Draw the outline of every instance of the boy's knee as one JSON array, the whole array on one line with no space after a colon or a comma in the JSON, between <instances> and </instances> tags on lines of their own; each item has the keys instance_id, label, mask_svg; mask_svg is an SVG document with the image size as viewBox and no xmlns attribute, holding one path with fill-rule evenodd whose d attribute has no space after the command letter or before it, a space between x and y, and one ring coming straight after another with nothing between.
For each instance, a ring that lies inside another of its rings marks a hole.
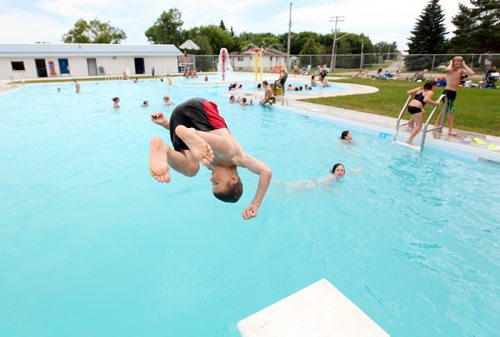
<instances>
[{"instance_id":1,"label":"boy's knee","mask_svg":"<svg viewBox=\"0 0 500 337\"><path fill-rule=\"evenodd\" d=\"M195 165L193 165L189 167L184 170L183 174L188 177L194 177L198 173L199 169L200 168L198 163Z\"/></svg>"}]
</instances>

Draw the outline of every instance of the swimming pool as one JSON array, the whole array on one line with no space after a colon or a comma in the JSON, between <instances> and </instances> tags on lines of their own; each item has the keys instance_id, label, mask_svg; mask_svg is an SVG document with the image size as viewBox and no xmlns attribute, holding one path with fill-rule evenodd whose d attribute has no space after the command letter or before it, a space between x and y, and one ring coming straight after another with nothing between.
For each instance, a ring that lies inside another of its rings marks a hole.
<instances>
[{"instance_id":1,"label":"swimming pool","mask_svg":"<svg viewBox=\"0 0 500 337\"><path fill-rule=\"evenodd\" d=\"M226 92L217 87L168 86L157 81L82 83L82 93L75 96L72 84L34 85L1 95L0 174L0 336L239 336L235 322L322 278L326 278L393 336L471 336L482 337L499 335L499 255L498 242L500 201L498 194L500 176L497 164L466 160L429 147L422 155L373 136L359 128L353 128L356 144L339 143L338 134L350 126L295 113L277 106L274 110L228 105ZM361 165L364 169L327 189L299 191L272 184L257 218L245 223L240 214L255 192L257 178L241 170L245 191L239 204L224 204L211 196L208 170L201 170L197 177L189 178L173 173L170 185L157 184L148 173L149 140L155 133L168 140L168 134L147 118L155 110L172 111L161 104L163 94L169 94L175 103L196 95L213 99L244 148L273 167L274 179L294 181L324 177L334 162L343 162L348 170ZM121 97L121 109L113 110L111 97ZM146 98L152 105L148 108L139 107Z\"/></svg>"},{"instance_id":2,"label":"swimming pool","mask_svg":"<svg viewBox=\"0 0 500 337\"><path fill-rule=\"evenodd\" d=\"M219 75L208 75L208 81L204 81L205 75L201 73L198 78L186 78L180 77L174 78L177 84L188 85L198 85L202 84L206 86L216 85L227 90L230 83L238 83L238 85L242 85L242 88L230 93L239 94L263 94L263 89L258 89L256 85L265 80L271 84L279 78L279 74L263 74L262 81L259 73L257 82L255 79L255 74L237 72L235 73L229 73L226 78L227 83L223 84ZM341 84L330 81L329 85L326 88L319 84L310 90L300 90L302 91L288 90L285 92L286 97L294 98L294 96L316 96L325 94L340 93L347 93L353 86ZM305 84L310 85L310 80L308 76L298 76L290 75L285 85L286 88L290 84L294 87L305 87Z\"/></svg>"}]
</instances>

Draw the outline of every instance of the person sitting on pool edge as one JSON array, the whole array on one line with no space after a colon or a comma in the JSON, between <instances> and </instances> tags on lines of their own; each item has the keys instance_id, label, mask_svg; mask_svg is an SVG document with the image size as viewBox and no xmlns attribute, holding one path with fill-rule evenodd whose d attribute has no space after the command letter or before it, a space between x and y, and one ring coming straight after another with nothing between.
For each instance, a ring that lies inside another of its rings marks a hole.
<instances>
[{"instance_id":1,"label":"person sitting on pool edge","mask_svg":"<svg viewBox=\"0 0 500 337\"><path fill-rule=\"evenodd\" d=\"M260 105L265 108L266 104L270 110L271 109L273 104L276 102L276 98L274 97L274 93L271 87L268 83L267 81L263 81L262 83L265 90L265 95L264 99L260 101Z\"/></svg>"},{"instance_id":2,"label":"person sitting on pool edge","mask_svg":"<svg viewBox=\"0 0 500 337\"><path fill-rule=\"evenodd\" d=\"M229 131L223 117L219 115L216 104L202 98L191 98L177 106L173 111L169 122L161 112L156 112L151 115L152 121L168 129L170 133L173 149L166 145L159 136L155 136L151 139L150 150L150 171L153 178L162 183L170 182L169 166L180 173L190 177L194 176L198 173L200 162L212 172L212 191L215 197L225 202L237 202L241 197L243 190L243 185L238 174L237 167L246 168L253 173L259 175L257 190L251 202L242 213L243 219L250 219L256 217L260 206L271 181L272 171L265 163L244 152L241 146Z\"/></svg>"}]
</instances>

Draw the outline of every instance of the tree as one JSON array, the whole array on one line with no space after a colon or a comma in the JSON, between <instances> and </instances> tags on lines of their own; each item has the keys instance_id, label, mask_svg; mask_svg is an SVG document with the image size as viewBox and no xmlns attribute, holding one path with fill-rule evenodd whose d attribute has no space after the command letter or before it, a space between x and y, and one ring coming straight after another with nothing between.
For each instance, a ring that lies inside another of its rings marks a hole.
<instances>
[{"instance_id":1,"label":"tree","mask_svg":"<svg viewBox=\"0 0 500 337\"><path fill-rule=\"evenodd\" d=\"M459 11L457 15L452 18L452 22L457 29L453 32L454 36L449 42L451 50L458 53L486 53L484 52L496 53L500 52L500 1L496 0L471 0L471 8L459 3Z\"/></svg>"},{"instance_id":2,"label":"tree","mask_svg":"<svg viewBox=\"0 0 500 337\"><path fill-rule=\"evenodd\" d=\"M313 37L309 37L303 46L304 47L300 50L299 55L313 55L310 59L306 59L307 64L309 64L313 66L320 63L320 59L316 55L320 54L321 49L320 46Z\"/></svg>"},{"instance_id":3,"label":"tree","mask_svg":"<svg viewBox=\"0 0 500 337\"><path fill-rule=\"evenodd\" d=\"M431 0L427 5L417 20L414 28L411 32L412 36L409 38L408 49L409 54L435 54L443 52L445 49L445 36L447 33L444 24L444 14L438 0ZM426 68L430 68L432 64L432 56L424 56L418 57L407 58L406 65L409 70L416 70Z\"/></svg>"},{"instance_id":4,"label":"tree","mask_svg":"<svg viewBox=\"0 0 500 337\"><path fill-rule=\"evenodd\" d=\"M223 31L227 31L226 27L223 20L221 20L220 23L219 28L223 30Z\"/></svg>"},{"instance_id":5,"label":"tree","mask_svg":"<svg viewBox=\"0 0 500 337\"><path fill-rule=\"evenodd\" d=\"M70 29L67 34L64 34L62 38L63 42L68 43L91 43L108 44L110 43L117 44L126 39L126 35L124 31L118 28L112 27L109 22L102 22L96 18L88 22L83 19L78 20L75 24L73 29Z\"/></svg>"},{"instance_id":6,"label":"tree","mask_svg":"<svg viewBox=\"0 0 500 337\"><path fill-rule=\"evenodd\" d=\"M229 51L232 51L234 47L234 40L227 31L223 30L217 26L213 25L196 27L189 30L187 34L193 41L198 40L203 36L208 38L212 50L218 53L221 48L225 48Z\"/></svg>"},{"instance_id":7,"label":"tree","mask_svg":"<svg viewBox=\"0 0 500 337\"><path fill-rule=\"evenodd\" d=\"M181 13L178 9L174 8L166 12L164 11L156 21L153 26L149 27L146 31L145 34L149 42L156 44L171 44L178 45L182 44L185 38L185 32L182 30L183 22L181 19Z\"/></svg>"}]
</instances>

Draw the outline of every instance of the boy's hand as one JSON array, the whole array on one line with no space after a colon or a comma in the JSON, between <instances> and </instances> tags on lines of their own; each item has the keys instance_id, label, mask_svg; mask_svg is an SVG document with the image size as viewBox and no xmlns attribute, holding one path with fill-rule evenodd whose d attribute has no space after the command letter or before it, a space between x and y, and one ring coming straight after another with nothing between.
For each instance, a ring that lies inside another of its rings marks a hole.
<instances>
[{"instance_id":1,"label":"boy's hand","mask_svg":"<svg viewBox=\"0 0 500 337\"><path fill-rule=\"evenodd\" d=\"M255 204L250 204L242 213L242 217L246 220L252 219L252 218L256 217L258 212L259 206Z\"/></svg>"},{"instance_id":2,"label":"boy's hand","mask_svg":"<svg viewBox=\"0 0 500 337\"><path fill-rule=\"evenodd\" d=\"M151 114L151 119L154 123L158 124L167 128L169 127L169 123L167 119L165 117L162 112L153 112L155 113Z\"/></svg>"}]
</instances>

